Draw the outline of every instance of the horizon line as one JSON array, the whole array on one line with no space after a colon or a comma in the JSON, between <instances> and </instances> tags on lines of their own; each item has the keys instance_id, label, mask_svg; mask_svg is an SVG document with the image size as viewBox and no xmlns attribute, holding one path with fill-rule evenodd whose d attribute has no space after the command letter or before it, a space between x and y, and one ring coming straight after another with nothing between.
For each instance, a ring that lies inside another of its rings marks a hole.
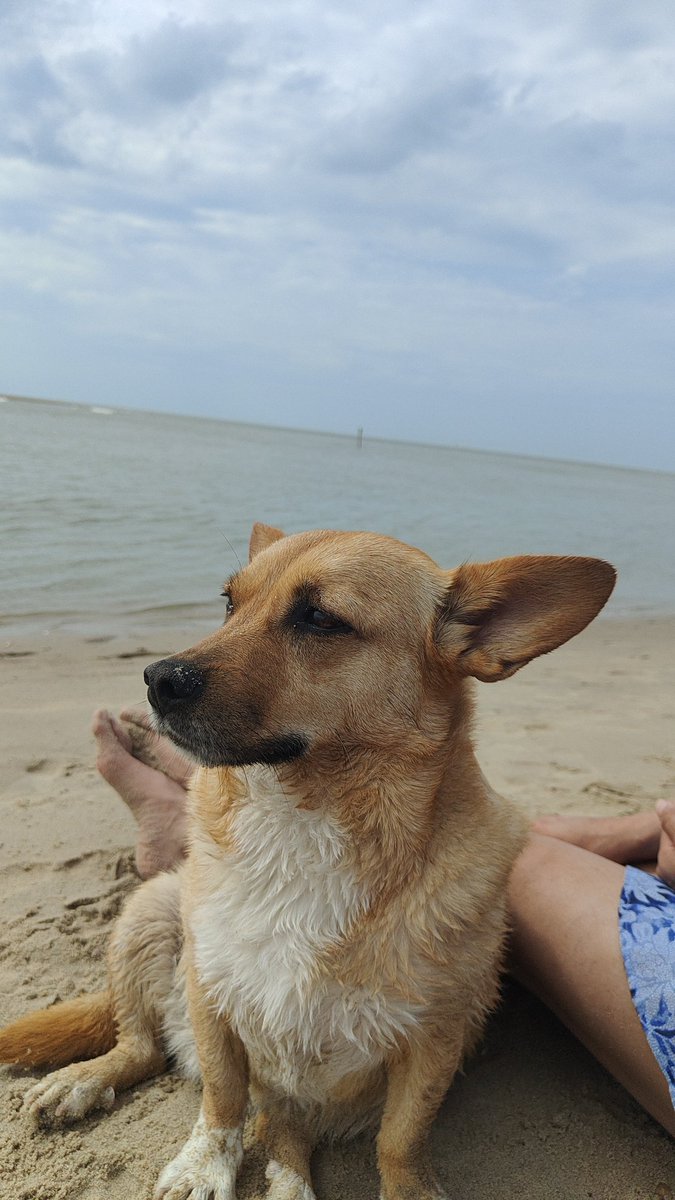
<instances>
[{"instance_id":1,"label":"horizon line","mask_svg":"<svg viewBox=\"0 0 675 1200\"><path fill-rule=\"evenodd\" d=\"M363 442L377 442L396 445L408 445L431 449L458 451L464 453L524 459L531 461L613 470L674 476L675 472L659 467L643 467L581 459L559 458L552 455L538 455L521 451L489 449L452 443L420 441L383 435L367 435L364 426L357 426L353 433L288 425L280 425L198 413L188 413L171 410L148 408L106 403L100 404L56 398L27 396L5 391L0 393L0 401L75 407L87 411L94 409L109 409L111 413L117 412L140 413L151 415L176 417L180 419L210 421L223 424L289 433L305 434L356 440L361 432Z\"/></svg>"}]
</instances>

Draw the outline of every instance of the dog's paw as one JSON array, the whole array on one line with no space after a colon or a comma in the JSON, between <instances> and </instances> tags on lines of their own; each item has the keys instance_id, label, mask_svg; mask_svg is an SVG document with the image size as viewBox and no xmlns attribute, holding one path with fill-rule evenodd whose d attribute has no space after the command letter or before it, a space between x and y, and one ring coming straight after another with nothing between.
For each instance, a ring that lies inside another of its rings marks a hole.
<instances>
[{"instance_id":1,"label":"dog's paw","mask_svg":"<svg viewBox=\"0 0 675 1200\"><path fill-rule=\"evenodd\" d=\"M298 1173L288 1166L283 1166L275 1160L271 1160L268 1164L266 1170L266 1175L270 1185L266 1195L267 1200L316 1200L315 1194L311 1187Z\"/></svg>"},{"instance_id":2,"label":"dog's paw","mask_svg":"<svg viewBox=\"0 0 675 1200\"><path fill-rule=\"evenodd\" d=\"M83 1075L76 1065L64 1068L47 1076L27 1092L23 1101L24 1107L31 1117L40 1124L48 1126L71 1123L79 1120L96 1109L111 1110L115 1101L115 1090L99 1077Z\"/></svg>"},{"instance_id":3,"label":"dog's paw","mask_svg":"<svg viewBox=\"0 0 675 1200\"><path fill-rule=\"evenodd\" d=\"M155 1189L154 1200L235 1200L236 1175L243 1155L241 1128L208 1129L201 1114L191 1135L181 1152L162 1172Z\"/></svg>"}]
</instances>

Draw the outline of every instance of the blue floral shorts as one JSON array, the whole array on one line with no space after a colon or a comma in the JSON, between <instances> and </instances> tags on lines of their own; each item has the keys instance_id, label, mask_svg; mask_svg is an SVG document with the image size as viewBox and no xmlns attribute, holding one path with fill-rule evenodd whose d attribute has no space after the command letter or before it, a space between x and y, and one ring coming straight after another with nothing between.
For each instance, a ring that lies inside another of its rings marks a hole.
<instances>
[{"instance_id":1,"label":"blue floral shorts","mask_svg":"<svg viewBox=\"0 0 675 1200\"><path fill-rule=\"evenodd\" d=\"M652 1050L668 1082L672 1099L675 1107L675 891L660 880L630 865L626 868L619 908L620 943L632 998Z\"/></svg>"}]
</instances>

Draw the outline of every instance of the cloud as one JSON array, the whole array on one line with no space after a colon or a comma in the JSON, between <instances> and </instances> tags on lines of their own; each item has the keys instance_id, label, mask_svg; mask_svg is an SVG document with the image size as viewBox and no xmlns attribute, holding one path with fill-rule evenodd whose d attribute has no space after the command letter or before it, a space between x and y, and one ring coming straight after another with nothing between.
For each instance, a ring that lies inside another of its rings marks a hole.
<instances>
[{"instance_id":1,"label":"cloud","mask_svg":"<svg viewBox=\"0 0 675 1200\"><path fill-rule=\"evenodd\" d=\"M130 86L152 100L174 105L183 104L208 91L228 75L228 57L239 41L239 35L235 25L180 24L174 19L167 19L145 39L135 38L130 50L127 69Z\"/></svg>"},{"instance_id":2,"label":"cloud","mask_svg":"<svg viewBox=\"0 0 675 1200\"><path fill-rule=\"evenodd\" d=\"M605 404L627 394L628 381L660 405L670 357L666 317L672 315L675 88L675 38L670 5L572 1L554 14L530 0L484 9L466 0L332 2L319 6L306 0L252 0L226 21L216 0L186 0L179 13L162 0L102 7L90 0L28 0L3 6L0 75L4 118L0 141L0 207L5 317L26 336L13 336L5 356L20 391L31 391L31 365L18 349L37 337L49 304L61 336L49 352L55 392L65 395L66 359L79 358L83 389L99 387L93 346L127 346L119 361L144 363L147 400L174 395L158 363L158 347L200 357L201 405L218 404L220 377L234 359L240 364L231 408L257 384L262 396L279 396L289 425L307 419L300 395L338 395L340 385L369 407L381 433L409 428L387 397L418 396L417 421L451 437L432 399L461 389L477 412L491 410L505 438L513 421L498 413L499 400L530 413L542 391L588 397L588 380ZM489 437L478 419L466 436ZM551 454L561 430L551 418Z\"/></svg>"},{"instance_id":3,"label":"cloud","mask_svg":"<svg viewBox=\"0 0 675 1200\"><path fill-rule=\"evenodd\" d=\"M481 118L495 109L497 102L497 90L489 76L465 75L453 80L429 86L428 82L421 88L380 100L370 108L359 105L357 97L350 112L322 131L317 156L320 163L337 172L377 173L390 170L413 156L442 151L460 136L468 134L477 113Z\"/></svg>"},{"instance_id":4,"label":"cloud","mask_svg":"<svg viewBox=\"0 0 675 1200\"><path fill-rule=\"evenodd\" d=\"M129 37L121 46L90 48L69 54L59 60L57 68L75 95L78 91L81 105L93 111L112 112L122 120L141 118L144 123L152 123L154 109L183 107L209 92L234 74L231 57L241 38L235 23L210 24L178 21L170 16L154 29Z\"/></svg>"}]
</instances>

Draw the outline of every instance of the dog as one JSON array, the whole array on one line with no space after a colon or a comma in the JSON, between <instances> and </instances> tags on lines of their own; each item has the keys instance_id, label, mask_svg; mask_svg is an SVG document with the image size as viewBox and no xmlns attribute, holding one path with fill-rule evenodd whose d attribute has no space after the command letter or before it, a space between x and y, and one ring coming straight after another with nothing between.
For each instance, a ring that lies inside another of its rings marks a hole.
<instances>
[{"instance_id":1,"label":"dog","mask_svg":"<svg viewBox=\"0 0 675 1200\"><path fill-rule=\"evenodd\" d=\"M158 730L198 764L190 795L191 843L186 865L138 887L111 936L108 989L23 1018L0 1034L0 1060L62 1067L30 1089L26 1104L39 1120L57 1125L112 1106L117 1092L162 1071L169 1060L204 1085L201 1112L186 1145L159 1177L155 1200L233 1200L248 1106L267 1158L271 1200L314 1200L308 1158L320 1137L351 1135L376 1124L382 1200L440 1200L444 1194L427 1160L426 1136L443 1097L497 1002L507 929L506 894L510 869L527 836L523 817L492 791L477 765L471 741L472 679L500 681L580 632L606 603L616 579L613 567L595 558L519 556L443 571L421 551L377 534L317 531L293 535L256 523L251 538L249 564L225 584L225 625L194 648L149 666L145 679Z\"/></svg>"}]
</instances>

